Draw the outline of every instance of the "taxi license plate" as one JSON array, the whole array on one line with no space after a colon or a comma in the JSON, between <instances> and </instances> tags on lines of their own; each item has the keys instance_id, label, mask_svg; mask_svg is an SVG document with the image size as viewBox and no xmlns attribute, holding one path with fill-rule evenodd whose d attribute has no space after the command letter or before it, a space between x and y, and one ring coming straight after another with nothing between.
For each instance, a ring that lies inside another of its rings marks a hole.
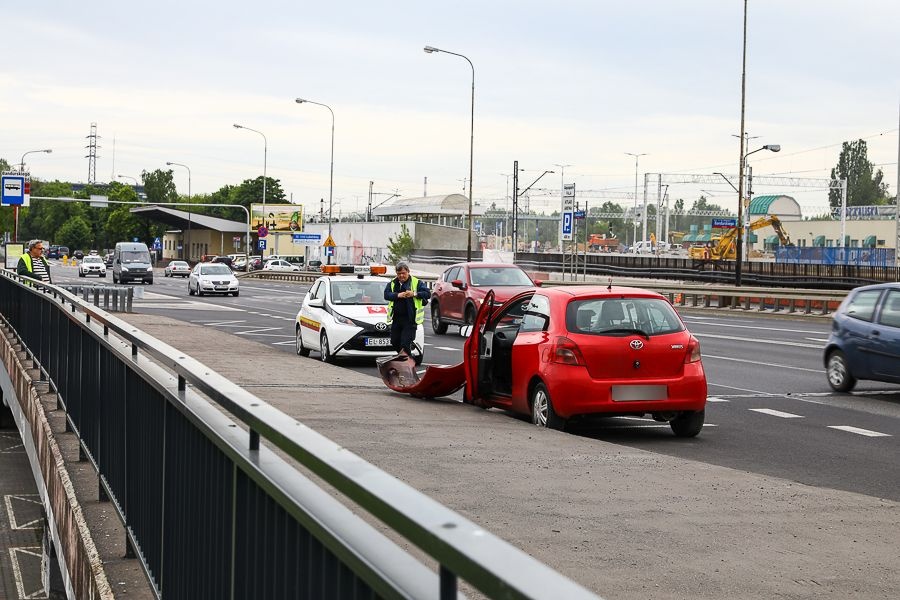
<instances>
[{"instance_id":1,"label":"taxi license plate","mask_svg":"<svg viewBox=\"0 0 900 600\"><path fill-rule=\"evenodd\" d=\"M365 338L365 345L368 347L383 347L390 346L390 338Z\"/></svg>"}]
</instances>

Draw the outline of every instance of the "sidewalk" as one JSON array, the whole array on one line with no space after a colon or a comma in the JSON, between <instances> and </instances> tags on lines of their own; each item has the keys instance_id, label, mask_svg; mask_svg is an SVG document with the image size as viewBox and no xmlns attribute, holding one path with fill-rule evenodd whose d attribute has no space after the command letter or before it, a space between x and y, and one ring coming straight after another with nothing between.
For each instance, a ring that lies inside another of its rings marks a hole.
<instances>
[{"instance_id":1,"label":"sidewalk","mask_svg":"<svg viewBox=\"0 0 900 600\"><path fill-rule=\"evenodd\" d=\"M842 597L895 598L900 585L895 559L900 551L900 504L863 495L807 486L788 481L661 455L554 431L540 430L520 419L447 400L419 400L390 392L379 380L309 358L300 358L214 329L153 315L129 314L123 316L134 325L198 359L256 395L608 599L704 598ZM705 434L685 443L703 445Z\"/></svg>"}]
</instances>

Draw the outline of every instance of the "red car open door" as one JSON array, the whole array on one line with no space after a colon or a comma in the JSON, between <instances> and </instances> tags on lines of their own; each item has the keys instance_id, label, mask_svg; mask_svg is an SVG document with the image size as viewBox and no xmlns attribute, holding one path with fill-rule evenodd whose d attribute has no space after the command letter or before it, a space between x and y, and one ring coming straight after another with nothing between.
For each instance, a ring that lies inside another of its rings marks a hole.
<instances>
[{"instance_id":1,"label":"red car open door","mask_svg":"<svg viewBox=\"0 0 900 600\"><path fill-rule=\"evenodd\" d=\"M469 335L464 344L463 353L463 360L466 381L464 391L464 402L481 405L481 396L478 384L479 378L481 356L484 342L483 332L491 313L495 293L490 289L479 308Z\"/></svg>"}]
</instances>

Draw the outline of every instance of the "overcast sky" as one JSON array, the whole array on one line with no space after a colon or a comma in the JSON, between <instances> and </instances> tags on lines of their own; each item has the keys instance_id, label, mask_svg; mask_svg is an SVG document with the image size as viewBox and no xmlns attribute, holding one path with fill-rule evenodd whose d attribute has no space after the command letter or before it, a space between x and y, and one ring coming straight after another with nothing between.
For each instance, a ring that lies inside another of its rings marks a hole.
<instances>
[{"instance_id":1,"label":"overcast sky","mask_svg":"<svg viewBox=\"0 0 900 600\"><path fill-rule=\"evenodd\" d=\"M142 2L34 0L6 10L0 44L2 68L0 157L17 164L25 151L51 147L54 153L29 155L26 162L36 178L87 181L86 138L94 121L101 136L97 180L165 167L166 160L189 165L195 195L262 174L263 139L255 133L233 129L234 122L262 131L268 137L268 172L307 213L319 211L319 198L328 198L331 118L326 108L293 102L298 96L330 105L335 114L334 212L364 208L370 179L378 192L420 197L427 176L429 195L462 191L468 173L471 69L463 59L447 54L425 54L422 46L431 45L469 56L476 68L474 180L476 202L503 204L514 159L522 169L522 188L546 169L556 170L535 187L560 188L559 164L568 164L565 180L583 190L634 190L634 160L624 152L642 153L640 173L737 173L740 114L742 0L531 1L377 2L368 1ZM897 179L900 52L896 42L900 5L896 0L749 0L746 121L752 150L768 143L781 143L782 153L753 155L754 174L792 174L802 177L827 177L844 140L867 138L870 160L882 167L893 194ZM691 202L704 190L723 206L737 208L733 193L725 182L712 186L671 185L669 195ZM756 193L790 193L808 210L827 203L825 191L756 188ZM186 171L175 169L179 192L187 193ZM532 201L559 206L559 198Z\"/></svg>"}]
</instances>

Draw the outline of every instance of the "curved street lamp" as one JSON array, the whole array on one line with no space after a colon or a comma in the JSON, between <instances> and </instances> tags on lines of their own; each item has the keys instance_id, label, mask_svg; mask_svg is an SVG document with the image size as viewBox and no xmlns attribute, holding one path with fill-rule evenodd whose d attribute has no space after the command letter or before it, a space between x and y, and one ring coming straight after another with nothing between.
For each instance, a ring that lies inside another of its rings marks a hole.
<instances>
[{"instance_id":1,"label":"curved street lamp","mask_svg":"<svg viewBox=\"0 0 900 600\"><path fill-rule=\"evenodd\" d=\"M330 106L325 104L301 98L296 98L295 102L299 104L308 103L324 107L328 109L331 114L332 119L331 136L331 161L330 172L329 195L329 218L328 235L331 239L332 231L332 220L333 182L334 148L334 126L335 122L334 113ZM327 258L327 264L331 264L333 255L329 254Z\"/></svg>"},{"instance_id":2,"label":"curved street lamp","mask_svg":"<svg viewBox=\"0 0 900 600\"><path fill-rule=\"evenodd\" d=\"M40 150L34 150L25 152L22 156L20 163L20 168L23 172L25 169L25 158L28 154L37 153L52 153L52 149L42 149Z\"/></svg>"},{"instance_id":3,"label":"curved street lamp","mask_svg":"<svg viewBox=\"0 0 900 600\"><path fill-rule=\"evenodd\" d=\"M429 46L425 46L423 50L427 53L444 53L460 57L466 60L469 64L472 70L471 103L470 132L470 159L469 182L468 226L467 261L472 261L472 244L473 222L472 218L473 204L473 160L474 138L474 109L475 87L475 72L473 63L469 58L461 54Z\"/></svg>"},{"instance_id":4,"label":"curved street lamp","mask_svg":"<svg viewBox=\"0 0 900 600\"><path fill-rule=\"evenodd\" d=\"M191 194L191 170L187 165L175 162L166 162L166 166L177 166L185 168L188 173L188 223L187 238L185 244L187 247L187 259L189 262L191 258L190 255L191 219L191 209L190 205L192 197ZM185 258L183 248L182 258Z\"/></svg>"},{"instance_id":5,"label":"curved street lamp","mask_svg":"<svg viewBox=\"0 0 900 600\"><path fill-rule=\"evenodd\" d=\"M263 224L265 224L266 216L266 196L267 174L267 138L262 132L239 124L234 124L233 127L237 129L242 129L257 133L263 137L264 141L264 170L263 181L262 204ZM261 251L261 255L265 256L266 251Z\"/></svg>"}]
</instances>

